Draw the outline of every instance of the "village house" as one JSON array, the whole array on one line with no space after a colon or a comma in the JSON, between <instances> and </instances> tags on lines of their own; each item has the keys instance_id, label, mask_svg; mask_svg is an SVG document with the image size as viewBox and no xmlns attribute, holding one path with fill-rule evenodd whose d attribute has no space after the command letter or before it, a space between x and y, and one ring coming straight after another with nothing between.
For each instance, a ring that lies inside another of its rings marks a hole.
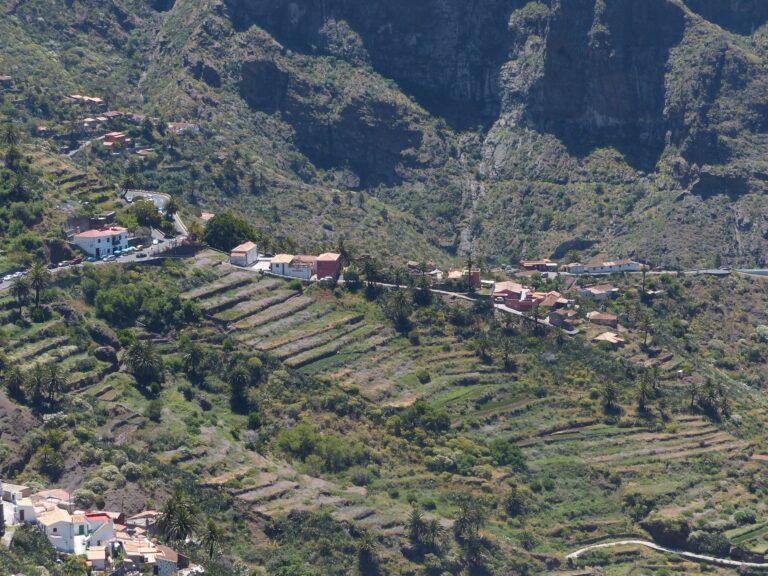
<instances>
[{"instance_id":1,"label":"village house","mask_svg":"<svg viewBox=\"0 0 768 576\"><path fill-rule=\"evenodd\" d=\"M558 264L548 259L537 259L535 260L522 260L520 263L521 268L528 271L551 272L557 272Z\"/></svg>"},{"instance_id":2,"label":"village house","mask_svg":"<svg viewBox=\"0 0 768 576\"><path fill-rule=\"evenodd\" d=\"M429 278L431 284L438 284L442 282L444 274L440 269L436 268L435 263L430 261L430 262L419 263L415 261L410 261L406 263L410 276L417 278L423 275Z\"/></svg>"},{"instance_id":3,"label":"village house","mask_svg":"<svg viewBox=\"0 0 768 576\"><path fill-rule=\"evenodd\" d=\"M513 281L495 283L492 294L492 300L496 303L504 304L507 307L520 312L527 312L537 307L541 307L548 310L552 310L564 307L568 305L569 301L556 291L552 291L545 293L537 292L533 289Z\"/></svg>"},{"instance_id":4,"label":"village house","mask_svg":"<svg viewBox=\"0 0 768 576\"><path fill-rule=\"evenodd\" d=\"M618 317L612 314L597 311L593 311L587 314L587 320L591 323L597 325L610 327L614 328L618 328Z\"/></svg>"},{"instance_id":5,"label":"village house","mask_svg":"<svg viewBox=\"0 0 768 576\"><path fill-rule=\"evenodd\" d=\"M89 256L99 258L123 251L129 246L128 239L128 229L123 227L115 226L111 227L85 231L74 235L71 241Z\"/></svg>"},{"instance_id":6,"label":"village house","mask_svg":"<svg viewBox=\"0 0 768 576\"><path fill-rule=\"evenodd\" d=\"M597 286L582 288L579 289L577 293L581 297L590 299L594 301L600 301L617 296L619 292L619 289L609 284L603 284Z\"/></svg>"},{"instance_id":7,"label":"village house","mask_svg":"<svg viewBox=\"0 0 768 576\"><path fill-rule=\"evenodd\" d=\"M481 285L481 277L479 268L474 268L470 271L466 268L450 268L446 279L456 281L466 281L473 287L478 289Z\"/></svg>"},{"instance_id":8,"label":"village house","mask_svg":"<svg viewBox=\"0 0 768 576\"><path fill-rule=\"evenodd\" d=\"M230 263L236 266L247 267L258 261L258 246L254 243L249 241L234 247L230 253Z\"/></svg>"},{"instance_id":9,"label":"village house","mask_svg":"<svg viewBox=\"0 0 768 576\"><path fill-rule=\"evenodd\" d=\"M599 262L587 265L576 263L572 263L564 266L560 269L565 273L574 274L607 274L627 272L639 272L643 270L643 265L637 262L626 259L624 260Z\"/></svg>"},{"instance_id":10,"label":"village house","mask_svg":"<svg viewBox=\"0 0 768 576\"><path fill-rule=\"evenodd\" d=\"M72 94L64 101L71 104L81 104L86 105L92 108L101 110L105 108L105 103L103 99L99 97L95 97L76 94Z\"/></svg>"},{"instance_id":11,"label":"village house","mask_svg":"<svg viewBox=\"0 0 768 576\"><path fill-rule=\"evenodd\" d=\"M124 147L131 142L131 139L127 137L125 133L121 132L109 132L104 135L103 145L108 148L113 148L117 146Z\"/></svg>"},{"instance_id":12,"label":"village house","mask_svg":"<svg viewBox=\"0 0 768 576\"><path fill-rule=\"evenodd\" d=\"M272 260L270 264L270 271L275 274L305 280L310 280L314 274L316 258L309 256L297 256L286 254L277 254Z\"/></svg>"},{"instance_id":13,"label":"village house","mask_svg":"<svg viewBox=\"0 0 768 576\"><path fill-rule=\"evenodd\" d=\"M13 82L13 78L11 76L5 75L1 75L0 78L0 86L4 89L12 89L14 84Z\"/></svg>"},{"instance_id":14,"label":"village house","mask_svg":"<svg viewBox=\"0 0 768 576\"><path fill-rule=\"evenodd\" d=\"M91 570L97 572L106 572L111 565L110 547L106 546L90 546L86 552L86 566Z\"/></svg>"},{"instance_id":15,"label":"village house","mask_svg":"<svg viewBox=\"0 0 768 576\"><path fill-rule=\"evenodd\" d=\"M625 339L619 335L613 332L604 332L593 338L592 341L596 343L602 343L614 349L622 347L625 345Z\"/></svg>"},{"instance_id":16,"label":"village house","mask_svg":"<svg viewBox=\"0 0 768 576\"><path fill-rule=\"evenodd\" d=\"M37 521L50 542L57 551L70 554L85 555L88 542L88 524L85 514L81 512L70 513L63 509L56 507L51 510L39 515Z\"/></svg>"},{"instance_id":17,"label":"village house","mask_svg":"<svg viewBox=\"0 0 768 576\"><path fill-rule=\"evenodd\" d=\"M316 275L318 279L331 278L337 279L341 273L341 255L337 253L332 253L328 252L319 255L316 260Z\"/></svg>"},{"instance_id":18,"label":"village house","mask_svg":"<svg viewBox=\"0 0 768 576\"><path fill-rule=\"evenodd\" d=\"M32 489L26 486L0 482L0 490L2 493L2 499L7 502L14 504L23 499L32 495Z\"/></svg>"},{"instance_id":19,"label":"village house","mask_svg":"<svg viewBox=\"0 0 768 576\"><path fill-rule=\"evenodd\" d=\"M567 331L572 331L576 329L579 323L578 318L578 313L575 309L562 308L561 308L550 311L548 317L549 324Z\"/></svg>"}]
</instances>

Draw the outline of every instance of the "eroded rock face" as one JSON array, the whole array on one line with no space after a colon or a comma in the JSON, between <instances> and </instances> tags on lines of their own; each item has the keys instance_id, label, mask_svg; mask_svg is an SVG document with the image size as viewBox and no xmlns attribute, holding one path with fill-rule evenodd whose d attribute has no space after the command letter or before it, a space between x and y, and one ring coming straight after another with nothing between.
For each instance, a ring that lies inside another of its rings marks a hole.
<instances>
[{"instance_id":1,"label":"eroded rock face","mask_svg":"<svg viewBox=\"0 0 768 576\"><path fill-rule=\"evenodd\" d=\"M412 161L405 152L420 146L422 134L418 128L418 119L409 106L363 90L353 96L336 93L320 83L290 72L271 60L257 59L244 62L241 69L240 93L252 108L269 113L280 112L285 120L294 128L297 146L317 165L323 167L348 166L356 172L364 185L391 184L399 181L398 165Z\"/></svg>"},{"instance_id":2,"label":"eroded rock face","mask_svg":"<svg viewBox=\"0 0 768 576\"><path fill-rule=\"evenodd\" d=\"M763 0L685 0L686 5L705 18L722 27L740 34L750 34L768 20L768 3Z\"/></svg>"},{"instance_id":3,"label":"eroded rock face","mask_svg":"<svg viewBox=\"0 0 768 576\"><path fill-rule=\"evenodd\" d=\"M620 1L571 0L551 3L541 80L529 95L526 105L535 126L541 131L555 134L574 152L581 154L593 147L613 145L638 162L653 165L664 146L665 128L665 69L671 48L680 42L684 31L683 10L666 0Z\"/></svg>"},{"instance_id":4,"label":"eroded rock face","mask_svg":"<svg viewBox=\"0 0 768 576\"><path fill-rule=\"evenodd\" d=\"M416 3L400 0L223 0L229 20L241 31L256 25L270 33L284 48L281 58L261 57L242 63L241 95L253 108L270 113L280 111L296 130L296 141L309 158L323 166L346 164L360 174L363 185L398 182L404 152L420 142L424 122L405 107L370 94L344 100L333 83L309 78L280 61L330 55L357 67L372 66L380 75L392 79L424 108L459 129L483 125L492 129L485 147L492 146L492 173L509 175L521 169L519 144L543 135L548 163L563 164L560 153L578 159L606 146L619 150L630 167L652 173L667 146L675 146L685 161L701 165L729 163L752 153L732 135L747 132L765 142L768 123L768 85L765 67L697 15L728 27L752 27L768 19L768 3L761 0L685 0L692 12L686 10L682 0L425 0ZM371 146L370 140L379 140L380 150ZM370 111L382 112L378 119Z\"/></svg>"},{"instance_id":5,"label":"eroded rock face","mask_svg":"<svg viewBox=\"0 0 768 576\"><path fill-rule=\"evenodd\" d=\"M474 122L493 119L497 115L500 99L498 75L512 41L507 26L511 10L525 2L504 0L423 0L416 2L405 0L328 0L321 2L313 0L225 0L233 25L241 30L255 24L267 30L286 47L305 53L330 54L356 62L368 58L380 73L395 80L431 111L459 125L470 125ZM351 34L359 35L360 41L339 42L337 31L329 35L329 21Z\"/></svg>"}]
</instances>

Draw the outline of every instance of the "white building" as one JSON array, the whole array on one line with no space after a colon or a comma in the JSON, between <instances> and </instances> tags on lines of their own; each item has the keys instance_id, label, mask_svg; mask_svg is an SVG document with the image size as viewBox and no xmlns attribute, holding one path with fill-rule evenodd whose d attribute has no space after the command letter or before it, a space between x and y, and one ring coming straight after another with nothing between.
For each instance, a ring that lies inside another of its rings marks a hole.
<instances>
[{"instance_id":1,"label":"white building","mask_svg":"<svg viewBox=\"0 0 768 576\"><path fill-rule=\"evenodd\" d=\"M255 263L258 259L258 248L256 244L252 242L246 242L234 248L233 249L230 254L230 263L237 266L248 267Z\"/></svg>"},{"instance_id":2,"label":"white building","mask_svg":"<svg viewBox=\"0 0 768 576\"><path fill-rule=\"evenodd\" d=\"M122 251L128 248L128 229L121 227L111 227L95 230L91 230L73 235L73 243L83 250L87 255L98 258L114 254L115 251Z\"/></svg>"},{"instance_id":3,"label":"white building","mask_svg":"<svg viewBox=\"0 0 768 576\"><path fill-rule=\"evenodd\" d=\"M89 540L87 519L85 514L77 512L73 514L57 507L38 516L37 521L51 543L57 551L70 554L85 555Z\"/></svg>"},{"instance_id":4,"label":"white building","mask_svg":"<svg viewBox=\"0 0 768 576\"><path fill-rule=\"evenodd\" d=\"M579 263L568 264L562 268L562 271L571 274L606 274L628 272L641 272L644 266L636 261L628 260L623 260L602 262L588 265L583 265Z\"/></svg>"},{"instance_id":5,"label":"white building","mask_svg":"<svg viewBox=\"0 0 768 576\"><path fill-rule=\"evenodd\" d=\"M272 273L284 276L306 280L310 280L315 272L315 266L316 258L307 256L297 256L286 254L278 254L271 260L270 269Z\"/></svg>"},{"instance_id":6,"label":"white building","mask_svg":"<svg viewBox=\"0 0 768 576\"><path fill-rule=\"evenodd\" d=\"M85 514L88 527L89 545L100 547L115 539L115 532L113 519L107 513L101 512L90 512Z\"/></svg>"}]
</instances>

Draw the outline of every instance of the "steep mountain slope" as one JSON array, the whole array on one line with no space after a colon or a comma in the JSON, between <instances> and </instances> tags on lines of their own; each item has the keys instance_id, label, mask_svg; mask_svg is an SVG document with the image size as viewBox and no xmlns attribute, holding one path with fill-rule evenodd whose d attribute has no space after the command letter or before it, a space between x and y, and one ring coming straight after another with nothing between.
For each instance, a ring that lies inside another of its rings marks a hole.
<instances>
[{"instance_id":1,"label":"steep mountain slope","mask_svg":"<svg viewBox=\"0 0 768 576\"><path fill-rule=\"evenodd\" d=\"M36 81L58 75L61 87L106 93L114 104L137 106L169 118L197 120L210 136L200 158L235 154L238 165L266 182L257 206L239 190L223 200L220 189L193 190L202 203L235 205L264 226L274 226L273 212L290 213L280 224L281 232L311 242L305 223L321 208L324 195L307 190L350 189L378 198L392 214L403 213L403 228L393 234L385 218L364 223L371 233L359 234L360 221L335 222L327 237L375 241L377 248L413 258L427 255L438 259L471 252L498 263L536 254L586 258L599 251L648 259L655 264L710 264L716 254L733 263L761 264L768 234L764 195L768 173L768 82L765 27L768 11L761 2L742 0L575 0L429 0L414 6L402 1L221 0L161 2L126 0L109 2L38 0L6 6L15 41L0 56L5 67ZM717 233L702 235L703 225Z\"/></svg>"}]
</instances>

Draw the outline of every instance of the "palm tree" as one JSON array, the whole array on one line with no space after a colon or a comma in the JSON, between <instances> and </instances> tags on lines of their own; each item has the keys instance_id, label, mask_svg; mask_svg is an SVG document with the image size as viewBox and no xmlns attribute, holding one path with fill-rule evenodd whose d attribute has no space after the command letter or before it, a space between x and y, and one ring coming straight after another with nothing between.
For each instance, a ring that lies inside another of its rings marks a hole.
<instances>
[{"instance_id":1,"label":"palm tree","mask_svg":"<svg viewBox=\"0 0 768 576\"><path fill-rule=\"evenodd\" d=\"M5 145L10 147L17 146L19 142L20 138L19 131L13 124L7 123L3 127L0 131L0 141Z\"/></svg>"},{"instance_id":2,"label":"palm tree","mask_svg":"<svg viewBox=\"0 0 768 576\"><path fill-rule=\"evenodd\" d=\"M424 529L424 538L425 544L434 550L438 549L440 546L440 542L444 535L445 531L436 518L426 522Z\"/></svg>"},{"instance_id":3,"label":"palm tree","mask_svg":"<svg viewBox=\"0 0 768 576\"><path fill-rule=\"evenodd\" d=\"M648 403L652 396L653 392L651 386L646 378L642 378L640 382L639 382L637 394L638 410L643 413L647 411Z\"/></svg>"},{"instance_id":4,"label":"palm tree","mask_svg":"<svg viewBox=\"0 0 768 576\"><path fill-rule=\"evenodd\" d=\"M426 525L421 512L415 505L411 510L406 525L409 537L412 543L420 546L423 542Z\"/></svg>"},{"instance_id":5,"label":"palm tree","mask_svg":"<svg viewBox=\"0 0 768 576\"><path fill-rule=\"evenodd\" d=\"M168 203L165 208L165 211L168 217L172 219L173 215L178 212L179 208L178 203L174 197L171 197Z\"/></svg>"},{"instance_id":6,"label":"palm tree","mask_svg":"<svg viewBox=\"0 0 768 576\"><path fill-rule=\"evenodd\" d=\"M358 544L358 562L361 574L374 574L378 573L377 567L378 563L376 555L378 546L378 542L374 536L369 532L364 532L362 535Z\"/></svg>"},{"instance_id":7,"label":"palm tree","mask_svg":"<svg viewBox=\"0 0 768 576\"><path fill-rule=\"evenodd\" d=\"M43 367L40 363L36 363L29 374L26 379L26 387L27 385L26 395L29 401L36 407L40 407L45 396L47 377Z\"/></svg>"},{"instance_id":8,"label":"palm tree","mask_svg":"<svg viewBox=\"0 0 768 576\"><path fill-rule=\"evenodd\" d=\"M60 394L64 391L66 384L66 380L62 374L59 364L55 363L51 363L48 367L47 384L46 389L47 401L50 408L54 407L58 401Z\"/></svg>"},{"instance_id":9,"label":"palm tree","mask_svg":"<svg viewBox=\"0 0 768 576\"><path fill-rule=\"evenodd\" d=\"M10 288L11 295L17 300L19 307L20 312L22 308L28 301L31 289L29 282L25 277L17 277L13 282Z\"/></svg>"},{"instance_id":10,"label":"palm tree","mask_svg":"<svg viewBox=\"0 0 768 576\"><path fill-rule=\"evenodd\" d=\"M18 401L23 401L25 396L26 378L24 374L18 366L11 366L6 373L4 379L6 388L10 397Z\"/></svg>"},{"instance_id":11,"label":"palm tree","mask_svg":"<svg viewBox=\"0 0 768 576\"><path fill-rule=\"evenodd\" d=\"M212 559L215 552L219 547L223 538L223 531L212 519L208 519L200 538L201 544L208 554L209 559Z\"/></svg>"},{"instance_id":12,"label":"palm tree","mask_svg":"<svg viewBox=\"0 0 768 576\"><path fill-rule=\"evenodd\" d=\"M159 522L159 527L162 534L168 541L183 541L193 534L198 524L198 520L197 511L192 501L180 492L176 492L166 503L163 509L162 517Z\"/></svg>"},{"instance_id":13,"label":"palm tree","mask_svg":"<svg viewBox=\"0 0 768 576\"><path fill-rule=\"evenodd\" d=\"M162 359L156 351L151 341L146 341L136 340L130 347L127 352L126 361L127 366L132 375L136 378L140 385L146 385L160 380L163 370L163 363Z\"/></svg>"},{"instance_id":14,"label":"palm tree","mask_svg":"<svg viewBox=\"0 0 768 576\"><path fill-rule=\"evenodd\" d=\"M32 267L29 273L29 282L31 287L35 293L35 308L39 307L40 292L49 286L51 279L51 274L50 272L41 261L37 261Z\"/></svg>"}]
</instances>

